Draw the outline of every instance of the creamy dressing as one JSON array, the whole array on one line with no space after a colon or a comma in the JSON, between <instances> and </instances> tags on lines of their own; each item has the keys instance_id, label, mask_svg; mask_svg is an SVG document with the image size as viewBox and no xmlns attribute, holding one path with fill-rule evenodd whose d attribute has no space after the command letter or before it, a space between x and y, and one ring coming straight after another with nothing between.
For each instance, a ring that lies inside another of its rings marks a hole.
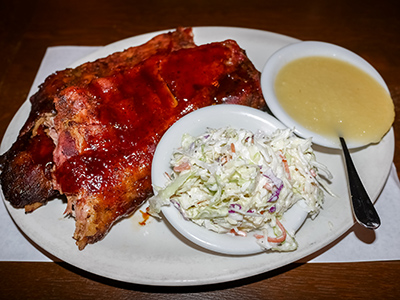
<instances>
[{"instance_id":1,"label":"creamy dressing","mask_svg":"<svg viewBox=\"0 0 400 300\"><path fill-rule=\"evenodd\" d=\"M307 129L321 135L337 140L338 135L343 136L346 140L364 144L379 142L390 128L394 120L394 105L389 93L372 77L360 69L346 62L333 58L318 56L310 56L293 61L284 66L278 74L275 83L275 92L283 108L290 116Z\"/></svg>"}]
</instances>

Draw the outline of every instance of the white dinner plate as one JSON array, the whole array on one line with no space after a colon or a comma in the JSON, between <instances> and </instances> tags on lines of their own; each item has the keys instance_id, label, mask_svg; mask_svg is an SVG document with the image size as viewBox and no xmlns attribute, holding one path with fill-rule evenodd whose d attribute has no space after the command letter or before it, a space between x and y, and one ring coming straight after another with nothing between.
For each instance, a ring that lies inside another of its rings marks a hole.
<instances>
[{"instance_id":1,"label":"white dinner plate","mask_svg":"<svg viewBox=\"0 0 400 300\"><path fill-rule=\"evenodd\" d=\"M12 208L8 201L4 201L7 208L14 221L27 236L40 247L61 260L84 270L112 279L139 284L169 286L183 286L209 284L235 280L266 272L296 261L315 252L337 239L352 226L354 222L351 211L343 162L339 151L320 147L315 147L317 159L329 167L334 177L330 188L338 195L338 198L327 197L323 209L315 221L307 220L297 235L298 250L288 253L263 253L245 256L218 255L202 249L183 238L164 222L150 219L144 227L138 224L143 219L139 211L131 217L117 223L103 240L93 245L88 245L83 251L79 251L72 237L75 226L75 220L62 216L66 205L60 200L53 200L33 213L25 215L24 210ZM269 56L282 47L298 40L285 36L264 31L240 28L224 27L198 27L193 29L196 44L233 39L243 48L258 70L262 69ZM352 152L352 157L358 169L359 173L372 200L376 200L388 176L394 153L394 134L392 129L379 144L362 148ZM145 42L160 32L156 32L130 38L107 46L75 63L74 66ZM30 111L30 106L27 101L17 113L7 129L0 149L1 153L5 152L16 138Z\"/></svg>"}]
</instances>

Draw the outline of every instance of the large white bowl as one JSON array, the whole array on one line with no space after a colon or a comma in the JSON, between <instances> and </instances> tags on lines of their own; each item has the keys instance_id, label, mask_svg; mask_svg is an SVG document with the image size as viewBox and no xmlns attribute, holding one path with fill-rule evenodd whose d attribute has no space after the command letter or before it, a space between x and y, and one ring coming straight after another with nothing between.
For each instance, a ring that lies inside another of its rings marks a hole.
<instances>
[{"instance_id":1,"label":"large white bowl","mask_svg":"<svg viewBox=\"0 0 400 300\"><path fill-rule=\"evenodd\" d=\"M164 172L171 173L170 161L172 157L172 152L181 145L181 139L183 134L188 133L194 136L202 135L208 128L220 128L230 126L237 129L245 129L255 132L260 130L270 134L279 128L286 128L283 124L270 115L262 111L241 105L232 105L225 104L207 107L195 111L185 116L172 125L169 130L165 133L158 145L152 163L152 180L153 186L163 187L168 183ZM256 243L256 239L251 233L244 237L215 233L190 221L185 220L177 209L172 205L162 207L162 214L176 230L190 241L202 247L215 252L233 255L244 255L262 252L264 250ZM282 222L287 230L292 233L296 232L300 228L307 216L305 209L301 207L300 202L284 214ZM156 188L153 192L157 193Z\"/></svg>"},{"instance_id":2,"label":"large white bowl","mask_svg":"<svg viewBox=\"0 0 400 300\"><path fill-rule=\"evenodd\" d=\"M267 61L262 71L261 80L262 91L267 104L274 115L283 123L290 128L294 129L295 133L304 138L312 137L313 142L322 146L333 148L341 148L339 139L333 140L318 134L307 129L297 122L284 110L276 96L274 86L275 80L277 75L283 66L294 60L305 57L314 56L324 56L339 59L349 63L359 68L371 76L389 92L388 87L378 72L365 60L353 52L339 46L329 43L313 41L305 41L288 45L275 52ZM357 148L365 145L357 142L346 141L348 148Z\"/></svg>"}]
</instances>

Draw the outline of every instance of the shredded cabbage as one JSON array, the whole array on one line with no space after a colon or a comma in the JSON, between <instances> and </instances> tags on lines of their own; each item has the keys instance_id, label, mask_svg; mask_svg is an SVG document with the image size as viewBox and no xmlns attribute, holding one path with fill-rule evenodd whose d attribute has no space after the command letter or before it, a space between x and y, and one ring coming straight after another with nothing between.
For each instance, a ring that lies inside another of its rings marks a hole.
<instances>
[{"instance_id":1,"label":"shredded cabbage","mask_svg":"<svg viewBox=\"0 0 400 300\"><path fill-rule=\"evenodd\" d=\"M164 188L156 187L157 194L150 199L149 213L157 217L163 205L173 204L181 213L184 218L215 232L245 236L252 231L260 246L267 250L290 251L298 247L293 233L288 234L280 221L284 213L298 201L304 199L309 214L313 216L317 215L321 207L324 197L319 170L324 170L328 179L332 177L330 172L322 165L316 161L311 145L311 139L303 139L296 137L290 129L279 129L270 135L260 132L255 133L242 129L238 130L229 127L218 129L208 129L206 133L196 137L186 134L182 138L181 146L173 152L171 163L173 171L169 177L168 183Z\"/></svg>"}]
</instances>

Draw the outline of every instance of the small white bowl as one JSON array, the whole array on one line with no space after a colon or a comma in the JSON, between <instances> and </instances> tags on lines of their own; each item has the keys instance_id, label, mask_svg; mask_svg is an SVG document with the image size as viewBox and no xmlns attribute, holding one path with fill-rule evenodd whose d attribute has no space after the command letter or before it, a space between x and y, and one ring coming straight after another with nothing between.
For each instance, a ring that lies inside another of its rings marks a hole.
<instances>
[{"instance_id":1,"label":"small white bowl","mask_svg":"<svg viewBox=\"0 0 400 300\"><path fill-rule=\"evenodd\" d=\"M297 59L310 56L324 56L338 59L349 63L359 68L371 76L389 92L388 87L378 72L365 60L353 52L339 46L330 43L311 41L305 41L291 44L280 49L273 54L267 61L262 71L261 80L262 91L266 102L272 113L283 123L290 128L294 129L295 133L304 138L312 137L313 142L322 146L333 148L341 148L339 139L336 141L315 133L305 128L290 117L282 107L279 102L275 93L274 87L275 79L281 68L290 62ZM348 148L355 148L363 146L363 144L347 141Z\"/></svg>"},{"instance_id":2,"label":"small white bowl","mask_svg":"<svg viewBox=\"0 0 400 300\"><path fill-rule=\"evenodd\" d=\"M280 128L286 128L282 123L270 115L262 111L245 106L222 104L203 108L195 111L185 116L172 125L169 129L163 136L156 149L152 164L152 182L153 186L163 187L168 183L164 172L171 173L170 160L174 149L178 148L181 144L182 135L186 133L196 136L204 133L207 128L221 128L229 126L238 129L242 128L255 132L261 130L267 133L271 133ZM256 241L255 237L251 233L244 237L215 233L190 221L184 220L181 213L172 205L162 207L162 214L176 230L190 241L202 247L215 252L232 255L243 255L259 253L263 251ZM292 233L296 232L301 226L307 217L307 212L301 206L301 202L285 213L282 222L287 230Z\"/></svg>"}]
</instances>

